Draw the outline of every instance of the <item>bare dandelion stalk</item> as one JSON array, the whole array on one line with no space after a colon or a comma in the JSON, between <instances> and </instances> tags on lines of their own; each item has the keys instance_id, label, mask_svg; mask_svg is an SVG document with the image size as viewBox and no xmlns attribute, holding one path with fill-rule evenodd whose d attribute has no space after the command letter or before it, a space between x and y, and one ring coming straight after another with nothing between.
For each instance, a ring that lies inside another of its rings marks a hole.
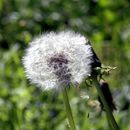
<instances>
[{"instance_id":1,"label":"bare dandelion stalk","mask_svg":"<svg viewBox=\"0 0 130 130\"><path fill-rule=\"evenodd\" d=\"M70 129L71 130L76 130L76 129L73 117L70 105L67 92L66 87L63 91L63 97L66 110L66 112L69 123L70 127L69 125Z\"/></svg>"},{"instance_id":2,"label":"bare dandelion stalk","mask_svg":"<svg viewBox=\"0 0 130 130\"><path fill-rule=\"evenodd\" d=\"M115 130L110 120L109 119L108 115L106 114L107 119L109 127L112 129L110 130Z\"/></svg>"},{"instance_id":3,"label":"bare dandelion stalk","mask_svg":"<svg viewBox=\"0 0 130 130\"><path fill-rule=\"evenodd\" d=\"M108 122L112 124L111 125L113 128L113 130L119 130L119 128L113 115L112 112L109 107L106 101L104 96L100 87L100 85L96 78L93 78L93 80L94 86L95 86L100 97L102 102L103 102L104 107L109 121L111 122Z\"/></svg>"}]
</instances>

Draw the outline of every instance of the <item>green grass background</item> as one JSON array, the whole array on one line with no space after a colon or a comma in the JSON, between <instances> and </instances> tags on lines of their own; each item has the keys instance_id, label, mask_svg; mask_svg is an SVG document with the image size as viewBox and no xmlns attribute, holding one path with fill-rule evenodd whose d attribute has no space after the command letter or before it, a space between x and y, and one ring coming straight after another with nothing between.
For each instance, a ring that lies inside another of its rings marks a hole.
<instances>
[{"instance_id":1,"label":"green grass background","mask_svg":"<svg viewBox=\"0 0 130 130\"><path fill-rule=\"evenodd\" d=\"M101 0L0 0L0 130L69 130L63 102L62 94L54 92L43 92L32 85L27 81L22 64L21 59L30 41L37 36L47 31L58 31L66 29L71 29L84 35L91 41L92 45L98 56L105 65L117 66L117 69L111 72L110 76L104 77L109 83L111 91L118 110L113 113L121 129L122 130L130 130L130 109L122 110L125 104L129 105L130 99L130 0L107 0L109 1ZM109 129L104 111L100 116L99 110L99 106L95 101L97 98L97 94L94 87L90 88L86 87L84 83L78 88L70 88L69 92L68 92L73 113L76 124L77 130L109 130ZM88 100L83 98L79 95L89 95L90 99Z\"/></svg>"}]
</instances>

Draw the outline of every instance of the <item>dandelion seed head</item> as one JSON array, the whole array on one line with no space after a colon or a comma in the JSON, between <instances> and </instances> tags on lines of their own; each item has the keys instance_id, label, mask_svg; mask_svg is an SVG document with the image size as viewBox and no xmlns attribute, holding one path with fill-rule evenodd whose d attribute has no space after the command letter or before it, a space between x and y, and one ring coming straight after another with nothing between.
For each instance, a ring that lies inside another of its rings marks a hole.
<instances>
[{"instance_id":1,"label":"dandelion seed head","mask_svg":"<svg viewBox=\"0 0 130 130\"><path fill-rule=\"evenodd\" d=\"M91 60L92 55L91 48L90 44L87 44L88 40L83 36L77 33L75 33L71 31L65 31L57 33L52 32L45 34L35 39L31 42L29 47L27 49L24 57L23 58L23 62L25 70L27 77L31 82L36 84L44 90L47 89L53 89L51 88L57 89L61 89L61 86L67 86L72 83L73 84L80 84L83 80L85 78L89 75L91 74L91 68L92 58Z\"/></svg>"}]
</instances>

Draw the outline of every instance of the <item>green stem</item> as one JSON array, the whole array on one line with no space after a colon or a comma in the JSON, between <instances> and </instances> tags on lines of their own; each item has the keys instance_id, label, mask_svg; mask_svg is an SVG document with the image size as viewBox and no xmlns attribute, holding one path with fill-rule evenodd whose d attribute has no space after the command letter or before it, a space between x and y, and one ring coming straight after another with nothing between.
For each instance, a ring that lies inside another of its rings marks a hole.
<instances>
[{"instance_id":1,"label":"green stem","mask_svg":"<svg viewBox=\"0 0 130 130\"><path fill-rule=\"evenodd\" d=\"M108 124L111 129L111 130L115 130L110 120L109 119L108 115L106 114L108 122Z\"/></svg>"},{"instance_id":2,"label":"green stem","mask_svg":"<svg viewBox=\"0 0 130 130\"><path fill-rule=\"evenodd\" d=\"M65 106L68 119L70 127L70 130L76 130L75 124L73 118L71 108L70 106L68 97L66 87L63 91L63 95L64 101Z\"/></svg>"},{"instance_id":3,"label":"green stem","mask_svg":"<svg viewBox=\"0 0 130 130\"><path fill-rule=\"evenodd\" d=\"M104 107L108 118L111 124L114 129L115 130L119 130L119 128L116 122L111 110L110 107L109 107L107 102L100 87L100 85L96 78L93 78L93 82L97 90L102 102L103 102Z\"/></svg>"}]
</instances>

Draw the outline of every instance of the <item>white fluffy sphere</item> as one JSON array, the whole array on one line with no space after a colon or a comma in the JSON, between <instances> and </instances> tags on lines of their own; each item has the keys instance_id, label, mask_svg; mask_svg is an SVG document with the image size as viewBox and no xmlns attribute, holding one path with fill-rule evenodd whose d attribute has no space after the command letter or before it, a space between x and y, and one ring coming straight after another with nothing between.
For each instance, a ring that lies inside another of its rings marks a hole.
<instances>
[{"instance_id":1,"label":"white fluffy sphere","mask_svg":"<svg viewBox=\"0 0 130 130\"><path fill-rule=\"evenodd\" d=\"M64 31L62 32L56 33L52 32L44 34L37 38L32 41L26 51L26 53L23 58L23 62L25 70L27 77L32 83L36 84L44 90L47 89L53 89L51 88L57 89L61 89L64 85L65 87L72 83L73 84L77 83L80 84L87 76L91 74L91 70L92 56L91 47L88 43L88 40L83 36L77 33L75 33L71 31Z\"/></svg>"}]
</instances>

